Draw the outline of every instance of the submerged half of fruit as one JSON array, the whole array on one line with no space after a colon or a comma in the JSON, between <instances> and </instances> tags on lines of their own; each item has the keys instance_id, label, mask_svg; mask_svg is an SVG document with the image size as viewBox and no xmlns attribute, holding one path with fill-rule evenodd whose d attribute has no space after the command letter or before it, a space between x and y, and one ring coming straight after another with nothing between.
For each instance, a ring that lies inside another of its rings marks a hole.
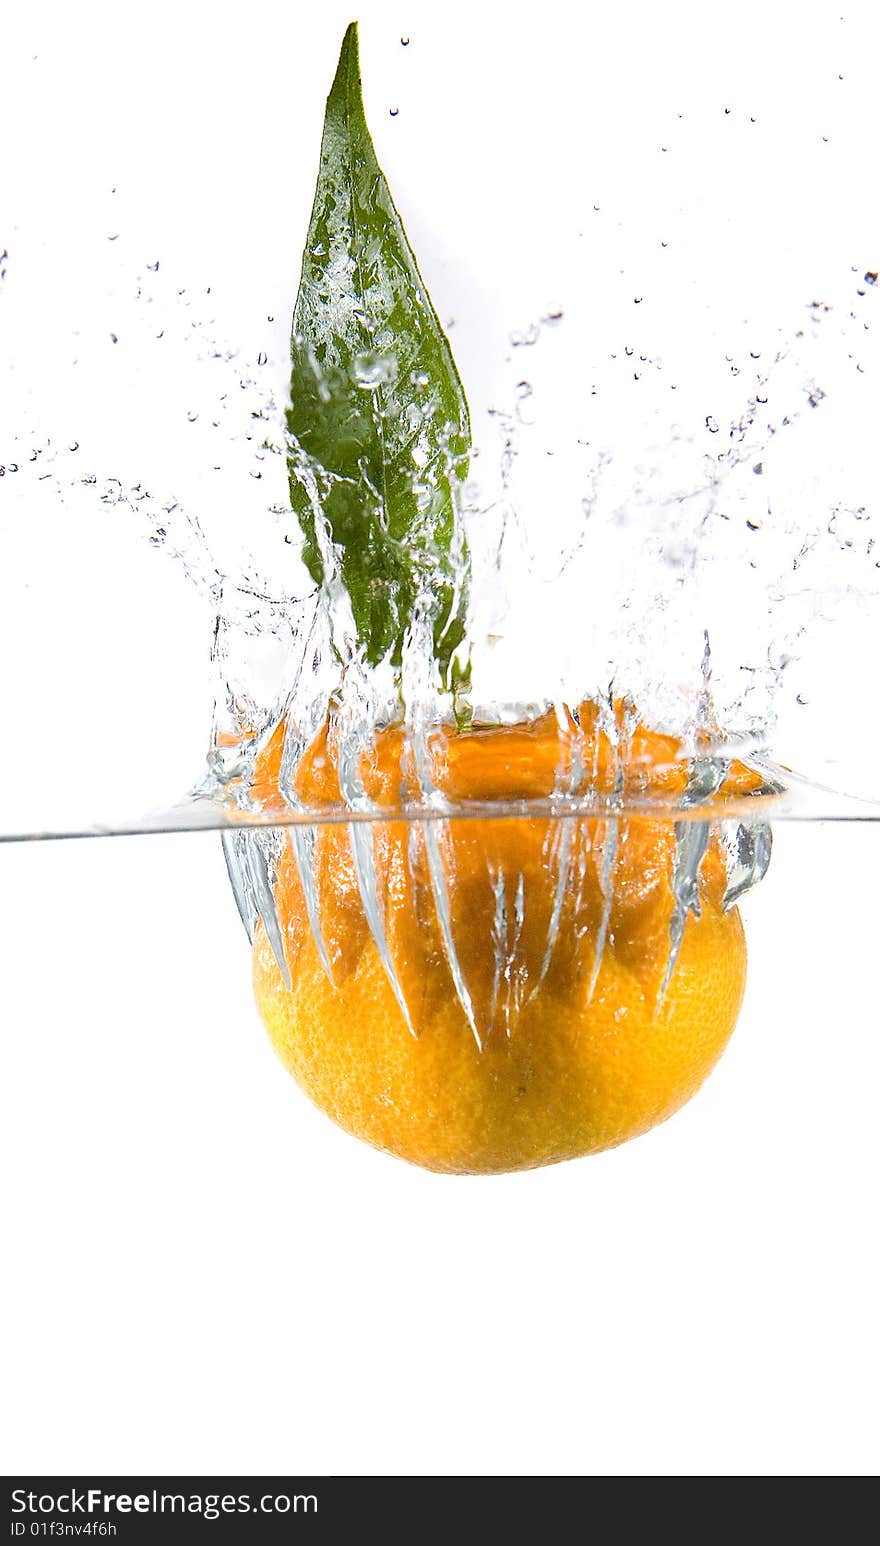
<instances>
[{"instance_id":1,"label":"submerged half of fruit","mask_svg":"<svg viewBox=\"0 0 880 1546\"><path fill-rule=\"evenodd\" d=\"M535 814L533 805L560 790L560 726L558 714L527 724L435 730L419 750L402 728L381 729L356 763L359 786L377 817L373 821L321 823L276 834L277 847L264 876L275 900L271 926L255 918L254 979L258 1007L281 1059L315 1103L351 1133L402 1158L441 1172L490 1173L538 1166L606 1149L646 1131L676 1111L699 1087L723 1051L738 1016L745 983L746 951L721 825L629 811L637 795L685 800L691 771L678 743L631 720L625 737L608 736L591 704L570 715L568 774L624 801L619 815ZM347 754L330 719L301 757L294 779L294 797L309 811L341 806ZM468 815L413 819L391 814L422 788L428 755L433 792ZM276 800L284 732L281 726L258 760L252 793ZM749 793L751 773L732 762L724 780L731 793Z\"/></svg>"}]
</instances>

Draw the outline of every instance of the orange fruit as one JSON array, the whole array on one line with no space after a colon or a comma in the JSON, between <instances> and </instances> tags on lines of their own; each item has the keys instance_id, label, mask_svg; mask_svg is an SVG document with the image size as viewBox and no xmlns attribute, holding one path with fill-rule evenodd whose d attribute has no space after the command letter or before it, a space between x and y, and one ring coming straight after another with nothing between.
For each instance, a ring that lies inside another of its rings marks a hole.
<instances>
[{"instance_id":1,"label":"orange fruit","mask_svg":"<svg viewBox=\"0 0 880 1546\"><path fill-rule=\"evenodd\" d=\"M681 796L688 777L679 742L642 726L616 704L617 734L610 738L594 705L584 703L577 713L511 726L481 726L464 733L437 726L425 743L434 787L477 814L438 822L391 819L403 796L418 799L417 759L402 727L382 729L356 769L382 819L353 828L346 822L316 824L307 866L321 948L316 941L290 833L277 865L273 892L290 983L287 987L262 923L255 936L253 965L256 1002L280 1058L314 1102L349 1132L395 1155L439 1172L492 1173L533 1167L603 1150L644 1132L676 1111L696 1091L719 1058L735 1025L744 989L747 952L739 912L721 907L727 875L720 846L713 834L698 870L699 915L688 913L672 975L666 981L676 910L672 881L677 825L669 818L631 814L613 819L526 814L487 818L482 802L533 800L585 789L654 799ZM303 755L296 774L296 794L311 810L341 808L338 738L329 720ZM251 794L268 805L277 800L283 724L257 760ZM742 794L754 786L748 769L733 763L726 788Z\"/></svg>"}]
</instances>

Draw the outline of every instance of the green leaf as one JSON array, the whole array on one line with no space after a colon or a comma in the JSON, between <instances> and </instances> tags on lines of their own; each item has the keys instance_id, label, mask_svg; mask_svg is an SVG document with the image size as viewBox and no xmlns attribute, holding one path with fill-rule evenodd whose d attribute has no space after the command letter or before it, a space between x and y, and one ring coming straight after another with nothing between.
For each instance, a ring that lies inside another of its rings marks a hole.
<instances>
[{"instance_id":1,"label":"green leaf","mask_svg":"<svg viewBox=\"0 0 880 1546\"><path fill-rule=\"evenodd\" d=\"M455 488L466 477L470 440L469 411L450 348L429 297L375 153L363 109L356 22L347 28L326 109L319 173L293 322L289 461L290 499L304 534L304 559L314 580L326 588L340 577L350 598L359 646L370 665L387 658L399 667L404 639L417 607L429 595L435 658L444 688L466 625L468 563L457 515Z\"/></svg>"}]
</instances>

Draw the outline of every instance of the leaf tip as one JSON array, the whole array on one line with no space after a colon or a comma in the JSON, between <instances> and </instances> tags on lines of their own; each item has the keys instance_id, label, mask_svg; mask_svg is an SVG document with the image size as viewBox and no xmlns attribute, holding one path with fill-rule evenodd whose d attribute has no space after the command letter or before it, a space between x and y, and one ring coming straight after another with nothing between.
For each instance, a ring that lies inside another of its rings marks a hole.
<instances>
[{"instance_id":1,"label":"leaf tip","mask_svg":"<svg viewBox=\"0 0 880 1546\"><path fill-rule=\"evenodd\" d=\"M355 19L348 24L342 42L336 73L330 94L331 98L335 93L348 87L352 73L359 82L360 72L358 23Z\"/></svg>"}]
</instances>

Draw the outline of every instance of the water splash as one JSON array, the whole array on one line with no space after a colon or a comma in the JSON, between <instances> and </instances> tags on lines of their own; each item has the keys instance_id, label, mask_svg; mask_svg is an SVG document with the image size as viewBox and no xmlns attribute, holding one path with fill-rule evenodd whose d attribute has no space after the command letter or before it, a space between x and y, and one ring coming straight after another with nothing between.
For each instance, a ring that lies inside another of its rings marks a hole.
<instances>
[{"instance_id":1,"label":"water splash","mask_svg":"<svg viewBox=\"0 0 880 1546\"><path fill-rule=\"evenodd\" d=\"M689 824L677 823L676 828L676 841L672 880L674 908L670 926L670 949L658 999L661 1004L671 980L679 957L688 916L700 917L700 894L699 871L709 847L713 827L707 821L697 821ZM726 775L724 765L716 759L695 763L682 803L684 807L701 805L717 791ZM743 883L741 895L749 888Z\"/></svg>"},{"instance_id":2,"label":"water splash","mask_svg":"<svg viewBox=\"0 0 880 1546\"><path fill-rule=\"evenodd\" d=\"M334 946L323 927L318 865L321 819L344 820L364 918L405 1021L417 1034L418 1014L396 956L382 871L382 832L390 811L368 791L362 767L385 727L402 725L414 775L399 791L398 812L409 820L409 873L427 876L418 923L439 936L453 991L478 1045L498 1031L510 1036L538 990L574 956L588 1001L595 995L613 933L626 821L639 802L624 786L628 733L607 710L608 699L624 688L649 723L680 738L692 772L684 797L648 796L648 811L676 822L669 949L657 1003L672 981L688 919L700 914L701 867L714 842L724 853L728 910L765 874L771 850L766 805L782 815L787 778L767 755L783 699L802 703L798 658L851 604L875 618L880 566L873 514L855 491L829 502L793 470L818 419L849 393L854 340L866 323L864 309L814 301L791 336L723 359L723 381L702 385L703 413L660 412L672 383L669 361L624 341L588 401L564 488L547 469L563 460L547 440L547 373L566 342L562 307L510 335L508 400L486 408L475 429L478 455L458 513L471 555L469 637L475 722L529 726L549 709L557 715L558 753L552 783L539 800L485 802L473 818L546 820L544 903L522 869L505 869L487 843L486 878L491 901L485 917L468 920L457 905L456 832L462 809L443 790L430 736L451 717L451 704L432 678L430 573L408 634L400 673L388 663L366 672L324 511L330 476L287 435L277 342L256 333L248 350L220 342L214 303L151 262L139 276L133 329L112 347L122 354L151 342L195 359L187 392L177 393L174 477L152 466L149 449L111 450L70 416L51 430L13 414L0 454L2 492L50 500L87 528L94 511L130 523L206 603L212 619L211 654L218 685L207 773L171 823L262 821L270 830L226 832L223 846L236 901L251 938L261 918L285 981L291 981L275 890L280 857L290 846L320 964L334 982ZM298 789L297 770L331 706L340 746L338 801L333 811L315 812ZM289 458L311 504L325 579L319 593L308 577L284 483ZM616 773L603 783L570 704L597 702L615 746ZM725 803L721 790L734 757L751 758L763 771L755 815ZM357 384L367 394L394 380L398 366L391 344L356 361ZM277 725L285 725L275 795L256 794L255 769ZM222 471L233 491L223 502L179 470L201 462L203 472ZM469 947L476 927L493 963L490 990L483 992ZM710 622L713 642L712 713L707 714L703 643ZM430 500L432 469L413 460L413 488ZM619 414L638 384L640 413ZM615 385L617 367L630 373L632 386ZM614 410L596 409L606 392Z\"/></svg>"},{"instance_id":3,"label":"water splash","mask_svg":"<svg viewBox=\"0 0 880 1546\"><path fill-rule=\"evenodd\" d=\"M417 1034L411 1020L409 1008L388 943L385 920L385 901L380 892L374 835L371 825L350 823L348 829L356 877L366 920L383 966L408 1028L413 1035ZM360 771L363 721L360 710L365 684L351 671L347 677L337 722L340 726L338 763L340 792L348 808L356 812L370 812L371 803Z\"/></svg>"},{"instance_id":4,"label":"water splash","mask_svg":"<svg viewBox=\"0 0 880 1546\"><path fill-rule=\"evenodd\" d=\"M720 832L727 854L727 885L723 899L724 910L729 911L764 877L769 866L772 848L772 833L769 825L762 822L746 824L725 822L720 825Z\"/></svg>"},{"instance_id":5,"label":"water splash","mask_svg":"<svg viewBox=\"0 0 880 1546\"><path fill-rule=\"evenodd\" d=\"M238 908L249 937L253 941L258 920L262 922L285 986L290 990L291 980L275 899L276 865L283 839L275 832L269 830L254 833L242 831L223 834L223 845L228 873Z\"/></svg>"},{"instance_id":6,"label":"water splash","mask_svg":"<svg viewBox=\"0 0 880 1546\"><path fill-rule=\"evenodd\" d=\"M489 1017L490 1030L502 1023L508 1039L519 1016L529 985L528 964L520 949L525 917L525 878L521 870L513 879L513 896L512 907L508 899L508 878L500 866L495 873L490 872L495 903L492 931L494 968Z\"/></svg>"},{"instance_id":7,"label":"water splash","mask_svg":"<svg viewBox=\"0 0 880 1546\"><path fill-rule=\"evenodd\" d=\"M460 512L472 555L470 644L474 706L579 699L612 679L634 695L650 721L685 735L692 716L702 634L711 624L716 657L715 700L719 722L745 753L768 754L779 721L796 742L806 707L817 721L814 666L831 622L858 613L867 627L880 602L880 571L872 511L855 487L826 501L816 474L817 420L853 407L877 289L864 263L829 297L810 301L789 331L720 356L718 376L699 382L703 413L691 415L673 365L634 337L609 351L597 398L567 415L565 447L550 443L554 379L572 380L563 307L554 306L510 335L509 402L486 407L475 423L475 460ZM130 363L150 344L168 353L183 383L162 406L161 432L148 447L118 420L65 405L66 423L40 424L36 388L11 393L0 449L4 496L62 511L85 531L98 506L142 532L151 548L171 561L214 610L215 660L221 678L214 755L219 778L228 764L235 719L251 739L282 713L290 687L288 670L276 669L275 691L267 694L263 661L280 641L293 659L313 615L314 588L301 562L301 537L284 488L288 456L307 487L322 545L331 638L316 696L332 691L332 653L345 660L355 649L351 614L322 515L327 474L290 442L285 423L284 359L275 314L256 316L249 348L223 338L222 296L177 274L153 253L130 268L119 258L115 297L132 286L113 359ZM357 363L364 392L394 377L397 365L392 344ZM826 750L812 735L806 757L779 752L817 779ZM636 362L641 380L627 388L616 369ZM863 795L859 779L826 777L825 782ZM223 473L222 498L207 486L214 470ZM430 496L431 469L412 468ZM3 293L12 295L16 272L11 269ZM552 650L535 638L553 634Z\"/></svg>"}]
</instances>

